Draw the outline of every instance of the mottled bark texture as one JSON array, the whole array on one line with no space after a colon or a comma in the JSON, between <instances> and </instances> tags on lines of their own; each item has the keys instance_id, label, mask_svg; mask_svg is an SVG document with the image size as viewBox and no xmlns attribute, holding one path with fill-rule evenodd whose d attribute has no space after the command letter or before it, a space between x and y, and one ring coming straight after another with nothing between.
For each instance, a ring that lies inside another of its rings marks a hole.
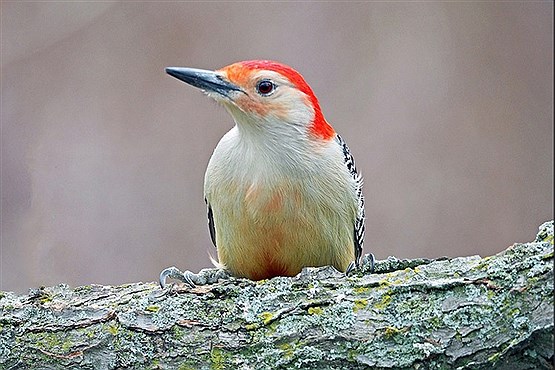
<instances>
[{"instance_id":1,"label":"mottled bark texture","mask_svg":"<svg viewBox=\"0 0 555 370\"><path fill-rule=\"evenodd\" d=\"M553 369L553 225L552 221L542 225L535 242L514 245L494 256L483 258L477 256L428 260L399 260L392 258L377 262L375 274L368 273L367 266L347 278L331 268L311 268L292 278L282 277L260 282L236 279L191 289L178 284L168 291L161 291L155 283L138 283L119 286L86 286L73 288L63 285L34 290L24 297L6 292L0 294L0 369L381 369Z\"/></svg>"}]
</instances>

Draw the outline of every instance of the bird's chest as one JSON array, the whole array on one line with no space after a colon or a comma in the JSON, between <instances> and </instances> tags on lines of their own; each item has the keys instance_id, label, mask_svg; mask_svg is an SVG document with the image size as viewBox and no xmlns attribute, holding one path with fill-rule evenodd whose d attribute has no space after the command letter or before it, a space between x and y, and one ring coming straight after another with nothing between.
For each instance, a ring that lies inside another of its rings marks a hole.
<instances>
[{"instance_id":1,"label":"bird's chest","mask_svg":"<svg viewBox=\"0 0 555 370\"><path fill-rule=\"evenodd\" d=\"M289 220L304 209L312 201L306 185L303 181L292 176L278 177L272 178L255 168L251 168L252 172L246 172L239 176L235 173L222 176L220 180L215 181L206 186L206 196L212 207L223 211L231 218L259 223Z\"/></svg>"},{"instance_id":2,"label":"bird's chest","mask_svg":"<svg viewBox=\"0 0 555 370\"><path fill-rule=\"evenodd\" d=\"M225 136L216 149L209 163L205 177L205 195L213 209L218 208L227 210L231 216L249 217L260 220L267 218L273 218L286 217L298 211L301 206L311 202L312 194L318 193L319 189L311 187L316 171L303 165L302 158L293 158L291 153L284 150L273 150L272 153L234 140L227 142Z\"/></svg>"},{"instance_id":3,"label":"bird's chest","mask_svg":"<svg viewBox=\"0 0 555 370\"><path fill-rule=\"evenodd\" d=\"M209 163L205 178L205 196L212 209L219 260L236 275L257 279L279 275L295 275L304 266L316 266L335 263L334 253L322 254L314 251L340 245L345 246L352 234L352 225L356 210L347 172L333 166L326 166L319 162L319 157L297 151L273 151L271 156L232 144L228 134L217 147Z\"/></svg>"}]
</instances>

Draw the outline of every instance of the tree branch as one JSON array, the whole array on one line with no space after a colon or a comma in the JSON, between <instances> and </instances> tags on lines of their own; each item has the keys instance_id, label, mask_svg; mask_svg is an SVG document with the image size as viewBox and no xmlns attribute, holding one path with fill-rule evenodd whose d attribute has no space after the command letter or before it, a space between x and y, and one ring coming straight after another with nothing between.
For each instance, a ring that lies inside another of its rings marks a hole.
<instances>
[{"instance_id":1,"label":"tree branch","mask_svg":"<svg viewBox=\"0 0 555 370\"><path fill-rule=\"evenodd\" d=\"M191 289L181 285L162 292L155 283L140 283L117 286L85 286L72 289L65 285L41 288L22 296L0 291L0 369L295 369L443 369L553 369L553 220L541 226L535 242L514 245L494 256L483 258L477 256L432 260L400 260L393 258L376 262L376 273L370 274L364 269L347 278L332 268L310 268L293 278L281 277L259 282L235 279Z\"/></svg>"}]
</instances>

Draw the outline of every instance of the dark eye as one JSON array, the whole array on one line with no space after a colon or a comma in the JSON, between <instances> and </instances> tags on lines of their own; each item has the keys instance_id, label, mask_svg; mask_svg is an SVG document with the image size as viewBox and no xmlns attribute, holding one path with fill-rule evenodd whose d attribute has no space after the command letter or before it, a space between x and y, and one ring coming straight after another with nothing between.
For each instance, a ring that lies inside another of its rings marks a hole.
<instances>
[{"instance_id":1,"label":"dark eye","mask_svg":"<svg viewBox=\"0 0 555 370\"><path fill-rule=\"evenodd\" d=\"M274 91L275 90L275 86L273 82L269 80L261 80L256 86L257 92L262 95L268 95Z\"/></svg>"}]
</instances>

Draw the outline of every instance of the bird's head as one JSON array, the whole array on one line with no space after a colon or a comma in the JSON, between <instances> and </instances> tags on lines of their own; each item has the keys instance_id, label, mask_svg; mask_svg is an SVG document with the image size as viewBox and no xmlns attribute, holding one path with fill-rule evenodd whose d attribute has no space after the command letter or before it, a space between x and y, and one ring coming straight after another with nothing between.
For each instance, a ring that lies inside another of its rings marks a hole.
<instances>
[{"instance_id":1,"label":"bird's head","mask_svg":"<svg viewBox=\"0 0 555 370\"><path fill-rule=\"evenodd\" d=\"M300 131L314 138L329 140L335 135L333 128L327 123L323 116L317 99L312 90L301 75L292 68L278 62L263 60L254 60L235 63L215 71L178 67L166 67L166 72L184 82L201 89L209 96L224 105L239 125L250 126L265 131Z\"/></svg>"}]
</instances>

